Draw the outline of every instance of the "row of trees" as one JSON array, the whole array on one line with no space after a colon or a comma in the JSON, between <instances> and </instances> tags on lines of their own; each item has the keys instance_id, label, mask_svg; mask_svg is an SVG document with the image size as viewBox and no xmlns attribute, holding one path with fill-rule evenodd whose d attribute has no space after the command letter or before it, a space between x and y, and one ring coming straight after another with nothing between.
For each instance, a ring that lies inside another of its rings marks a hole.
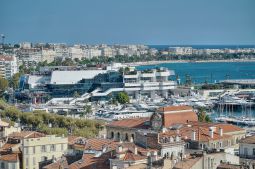
<instances>
[{"instance_id":1,"label":"row of trees","mask_svg":"<svg viewBox=\"0 0 255 169\"><path fill-rule=\"evenodd\" d=\"M25 126L29 127L35 130L37 130L43 132L47 134L51 134L62 135L62 134L67 135L68 133L74 135L86 137L92 137L98 134L101 128L102 130L103 123L95 120L83 119L76 119L59 115L55 114L47 113L43 111L25 112L20 112L19 110L12 106L10 106L3 101L0 101L0 109L2 109L1 116L1 118L6 119L13 122L18 122Z\"/></svg>"},{"instance_id":2,"label":"row of trees","mask_svg":"<svg viewBox=\"0 0 255 169\"><path fill-rule=\"evenodd\" d=\"M156 54L158 55L146 55L136 56L138 55L128 56L118 55L111 57L106 57L102 56L96 57L90 58L92 59L84 58L80 59L76 58L73 60L70 58L66 58L65 60L61 60L61 58L56 58L53 62L49 63L45 61L38 64L37 68L41 66L66 66L83 65L87 65L102 64L116 62L125 63L142 62L151 61L178 60L186 60L190 61L199 60L213 60L211 59L218 60L234 59L249 58L253 58L255 57L255 53L237 53L231 54L221 53L209 54L211 55L205 54L199 55L195 54L189 55L163 55L160 53Z\"/></svg>"}]
</instances>

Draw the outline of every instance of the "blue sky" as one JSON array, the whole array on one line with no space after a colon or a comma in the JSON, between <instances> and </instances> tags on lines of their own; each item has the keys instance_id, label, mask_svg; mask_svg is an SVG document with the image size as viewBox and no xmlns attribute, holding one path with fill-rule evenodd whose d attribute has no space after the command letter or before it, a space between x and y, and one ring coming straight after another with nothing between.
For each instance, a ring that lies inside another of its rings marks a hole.
<instances>
[{"instance_id":1,"label":"blue sky","mask_svg":"<svg viewBox=\"0 0 255 169\"><path fill-rule=\"evenodd\" d=\"M115 44L113 43L129 44L133 43L178 45L211 44L255 44L255 0L40 0L0 0L0 34L5 34L6 38L6 42L12 43L24 41L37 42L65 42L70 44L77 43L95 44L100 43Z\"/></svg>"}]
</instances>

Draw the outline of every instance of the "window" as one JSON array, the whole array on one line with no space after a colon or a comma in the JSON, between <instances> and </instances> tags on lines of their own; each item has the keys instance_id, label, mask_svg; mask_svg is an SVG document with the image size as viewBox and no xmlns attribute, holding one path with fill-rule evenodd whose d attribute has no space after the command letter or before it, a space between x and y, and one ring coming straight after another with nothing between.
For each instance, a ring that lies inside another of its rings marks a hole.
<instances>
[{"instance_id":1,"label":"window","mask_svg":"<svg viewBox=\"0 0 255 169\"><path fill-rule=\"evenodd\" d=\"M1 169L4 169L5 167L5 165L3 161L1 164Z\"/></svg>"},{"instance_id":2,"label":"window","mask_svg":"<svg viewBox=\"0 0 255 169\"><path fill-rule=\"evenodd\" d=\"M47 161L47 157L46 156L42 156L44 157L41 157L41 161Z\"/></svg>"},{"instance_id":3,"label":"window","mask_svg":"<svg viewBox=\"0 0 255 169\"><path fill-rule=\"evenodd\" d=\"M61 144L61 149L63 152L64 148L64 144Z\"/></svg>"},{"instance_id":4,"label":"window","mask_svg":"<svg viewBox=\"0 0 255 169\"><path fill-rule=\"evenodd\" d=\"M16 169L15 163L12 163L11 167L12 165L12 169Z\"/></svg>"},{"instance_id":5,"label":"window","mask_svg":"<svg viewBox=\"0 0 255 169\"><path fill-rule=\"evenodd\" d=\"M51 152L52 151L55 151L56 149L56 147L53 143L50 147Z\"/></svg>"},{"instance_id":6,"label":"window","mask_svg":"<svg viewBox=\"0 0 255 169\"><path fill-rule=\"evenodd\" d=\"M28 152L28 147L25 147L24 149L24 153L27 154L28 154L29 150Z\"/></svg>"},{"instance_id":7,"label":"window","mask_svg":"<svg viewBox=\"0 0 255 169\"><path fill-rule=\"evenodd\" d=\"M255 155L255 148L253 148L253 155Z\"/></svg>"},{"instance_id":8,"label":"window","mask_svg":"<svg viewBox=\"0 0 255 169\"><path fill-rule=\"evenodd\" d=\"M36 157L33 157L33 165L36 165Z\"/></svg>"},{"instance_id":9,"label":"window","mask_svg":"<svg viewBox=\"0 0 255 169\"><path fill-rule=\"evenodd\" d=\"M33 148L33 154L37 153L36 152L36 148L34 146Z\"/></svg>"},{"instance_id":10,"label":"window","mask_svg":"<svg viewBox=\"0 0 255 169\"><path fill-rule=\"evenodd\" d=\"M46 146L44 145L41 146L41 151L44 152L46 152Z\"/></svg>"},{"instance_id":11,"label":"window","mask_svg":"<svg viewBox=\"0 0 255 169\"><path fill-rule=\"evenodd\" d=\"M29 166L28 162L29 164L29 159L27 157L26 159L26 166Z\"/></svg>"}]
</instances>

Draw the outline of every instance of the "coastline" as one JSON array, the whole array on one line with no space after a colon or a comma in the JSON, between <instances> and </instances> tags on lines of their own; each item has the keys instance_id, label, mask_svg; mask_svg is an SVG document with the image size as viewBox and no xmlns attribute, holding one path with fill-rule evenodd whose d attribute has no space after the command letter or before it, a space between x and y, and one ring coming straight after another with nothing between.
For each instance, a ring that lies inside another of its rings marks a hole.
<instances>
[{"instance_id":1,"label":"coastline","mask_svg":"<svg viewBox=\"0 0 255 169\"><path fill-rule=\"evenodd\" d=\"M228 62L255 62L255 59L232 59L230 60L199 60L195 61L183 60L173 60L157 61L140 62L129 63L125 63L126 65L131 66L138 66L155 65L167 63L211 63Z\"/></svg>"}]
</instances>

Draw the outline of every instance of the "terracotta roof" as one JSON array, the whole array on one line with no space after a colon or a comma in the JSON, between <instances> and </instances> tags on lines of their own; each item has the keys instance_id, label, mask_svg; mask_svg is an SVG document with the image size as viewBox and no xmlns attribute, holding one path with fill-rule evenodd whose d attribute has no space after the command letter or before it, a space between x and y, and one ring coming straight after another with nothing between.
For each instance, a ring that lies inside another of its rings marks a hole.
<instances>
[{"instance_id":1,"label":"terracotta roof","mask_svg":"<svg viewBox=\"0 0 255 169\"><path fill-rule=\"evenodd\" d=\"M43 169L61 169L59 168L63 169L61 168L65 169L68 169L69 168L68 165L67 161L65 157L62 157L62 158L54 163L52 163L48 165L43 167Z\"/></svg>"},{"instance_id":2,"label":"terracotta roof","mask_svg":"<svg viewBox=\"0 0 255 169\"><path fill-rule=\"evenodd\" d=\"M1 152L9 151L11 147L12 149L15 148L17 146L19 146L19 144L17 144L5 143L0 149Z\"/></svg>"},{"instance_id":3,"label":"terracotta roof","mask_svg":"<svg viewBox=\"0 0 255 169\"><path fill-rule=\"evenodd\" d=\"M226 163L222 163L216 168L219 169L241 169L241 166L239 165L230 164Z\"/></svg>"},{"instance_id":4,"label":"terracotta roof","mask_svg":"<svg viewBox=\"0 0 255 169\"><path fill-rule=\"evenodd\" d=\"M125 155L122 160L127 161L136 161L146 159L147 157L137 154L132 153L134 152L128 151L125 153Z\"/></svg>"},{"instance_id":5,"label":"terracotta roof","mask_svg":"<svg viewBox=\"0 0 255 169\"><path fill-rule=\"evenodd\" d=\"M9 161L14 162L19 160L19 158L18 154L12 153L14 154L10 154L2 155L0 157L0 161Z\"/></svg>"},{"instance_id":6,"label":"terracotta roof","mask_svg":"<svg viewBox=\"0 0 255 169\"><path fill-rule=\"evenodd\" d=\"M170 113L165 114L164 112L163 117L163 126L166 127L166 128L171 126L175 124L183 124L187 123L191 121L198 121L198 118L196 113L192 111L188 111L186 112Z\"/></svg>"},{"instance_id":7,"label":"terracotta roof","mask_svg":"<svg viewBox=\"0 0 255 169\"><path fill-rule=\"evenodd\" d=\"M23 131L19 132L14 132L12 133L7 137L12 138L18 139L31 138L35 138L44 137L45 135L45 134L33 131Z\"/></svg>"},{"instance_id":8,"label":"terracotta roof","mask_svg":"<svg viewBox=\"0 0 255 169\"><path fill-rule=\"evenodd\" d=\"M202 157L193 157L195 158L191 158L185 159L177 163L176 164L173 168L174 169L189 169L193 167L201 158Z\"/></svg>"},{"instance_id":9,"label":"terracotta roof","mask_svg":"<svg viewBox=\"0 0 255 169\"><path fill-rule=\"evenodd\" d=\"M68 136L68 144L71 145L75 144L75 143L77 140L78 139L83 137L73 136Z\"/></svg>"},{"instance_id":10,"label":"terracotta roof","mask_svg":"<svg viewBox=\"0 0 255 169\"><path fill-rule=\"evenodd\" d=\"M231 124L205 123L195 122L191 122L191 123L184 125L177 130L169 130L164 133L160 133L159 137L167 137L180 135L183 139L191 139L191 135L194 130L196 133L196 140L203 141L215 140L222 139L226 139L232 136L229 133L236 131L245 131L245 130L237 126L231 125ZM209 131L209 127L215 127L215 130L213 134L213 138L210 137ZM221 127L223 130L223 135L221 136L220 137L219 130Z\"/></svg>"},{"instance_id":11,"label":"terracotta roof","mask_svg":"<svg viewBox=\"0 0 255 169\"><path fill-rule=\"evenodd\" d=\"M120 143L117 145L121 145L125 151L126 148L126 150L130 149L129 150L134 148L135 146L137 148L138 152L143 153L144 152L159 151L156 149L148 148L144 148L137 145L131 142L123 142L125 143Z\"/></svg>"},{"instance_id":12,"label":"terracotta roof","mask_svg":"<svg viewBox=\"0 0 255 169\"><path fill-rule=\"evenodd\" d=\"M255 136L251 136L247 137L243 139L240 140L240 143L253 144L255 144Z\"/></svg>"},{"instance_id":13,"label":"terracotta roof","mask_svg":"<svg viewBox=\"0 0 255 169\"><path fill-rule=\"evenodd\" d=\"M107 125L107 126L116 127L134 128L145 128L147 127L143 124L147 121L149 121L149 118L134 118L130 119L126 119L122 120L114 121Z\"/></svg>"},{"instance_id":14,"label":"terracotta roof","mask_svg":"<svg viewBox=\"0 0 255 169\"><path fill-rule=\"evenodd\" d=\"M93 139L89 139L86 141L85 148L83 149L88 150L90 149L100 151L103 149L103 146L106 146L112 149L116 148L114 147L119 143L113 140L108 139L96 138L91 138Z\"/></svg>"},{"instance_id":15,"label":"terracotta roof","mask_svg":"<svg viewBox=\"0 0 255 169\"><path fill-rule=\"evenodd\" d=\"M189 110L189 111L194 109L192 107L183 105L184 106L172 106L162 107L157 110L161 112L174 111L178 111Z\"/></svg>"},{"instance_id":16,"label":"terracotta roof","mask_svg":"<svg viewBox=\"0 0 255 169\"><path fill-rule=\"evenodd\" d=\"M227 133L239 131L244 131L246 130L235 125L229 124L224 124L218 123L220 124L214 125L218 127L218 128L222 128L225 133Z\"/></svg>"},{"instance_id":17,"label":"terracotta roof","mask_svg":"<svg viewBox=\"0 0 255 169\"><path fill-rule=\"evenodd\" d=\"M112 158L113 154L114 154L113 151L109 151L109 152L103 154L99 157L94 157L94 154L84 154L81 160L78 161L69 165L69 169L102 169L109 169L110 167L109 163L109 159Z\"/></svg>"}]
</instances>

